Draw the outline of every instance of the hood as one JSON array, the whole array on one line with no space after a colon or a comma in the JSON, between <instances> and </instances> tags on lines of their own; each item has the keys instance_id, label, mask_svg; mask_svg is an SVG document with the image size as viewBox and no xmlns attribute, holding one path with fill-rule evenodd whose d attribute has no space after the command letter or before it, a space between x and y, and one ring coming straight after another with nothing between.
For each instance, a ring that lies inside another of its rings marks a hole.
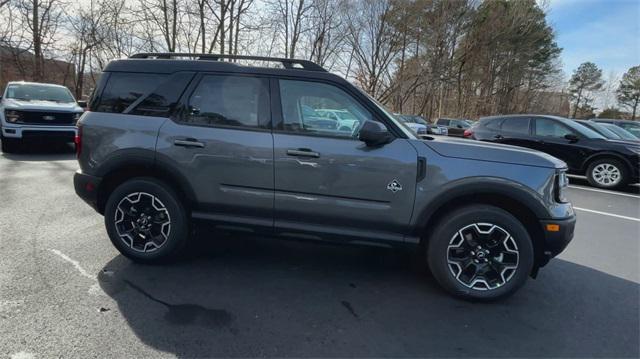
<instances>
[{"instance_id":1,"label":"hood","mask_svg":"<svg viewBox=\"0 0 640 359\"><path fill-rule=\"evenodd\" d=\"M622 140L614 139L606 139L607 142L612 143L618 144L626 146L636 147L640 147L640 139L638 140L628 140L620 139Z\"/></svg>"},{"instance_id":2,"label":"hood","mask_svg":"<svg viewBox=\"0 0 640 359\"><path fill-rule=\"evenodd\" d=\"M551 168L567 168L565 162L545 153L530 149L507 145L484 142L468 139L459 139L448 137L439 137L431 140L423 141L426 145L441 155L446 157L478 160L531 166Z\"/></svg>"},{"instance_id":3,"label":"hood","mask_svg":"<svg viewBox=\"0 0 640 359\"><path fill-rule=\"evenodd\" d=\"M66 103L59 103L52 101L48 101L34 100L28 101L4 98L1 103L4 109L22 110L45 111L53 111L76 112L82 112L83 110L76 102Z\"/></svg>"}]
</instances>

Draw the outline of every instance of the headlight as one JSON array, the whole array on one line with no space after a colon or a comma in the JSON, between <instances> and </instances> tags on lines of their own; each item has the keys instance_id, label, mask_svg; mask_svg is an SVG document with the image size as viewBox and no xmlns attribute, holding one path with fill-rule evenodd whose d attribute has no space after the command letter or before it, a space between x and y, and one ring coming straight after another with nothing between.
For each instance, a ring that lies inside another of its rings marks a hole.
<instances>
[{"instance_id":1,"label":"headlight","mask_svg":"<svg viewBox=\"0 0 640 359\"><path fill-rule=\"evenodd\" d=\"M560 203L566 203L569 201L568 200L565 193L569 183L569 181L565 171L561 171L563 172L558 173L556 177L556 191L555 196L556 194L556 200Z\"/></svg>"},{"instance_id":2,"label":"headlight","mask_svg":"<svg viewBox=\"0 0 640 359\"><path fill-rule=\"evenodd\" d=\"M20 112L13 110L6 110L5 113L5 118L8 123L15 123L19 121L21 116L20 117Z\"/></svg>"}]
</instances>

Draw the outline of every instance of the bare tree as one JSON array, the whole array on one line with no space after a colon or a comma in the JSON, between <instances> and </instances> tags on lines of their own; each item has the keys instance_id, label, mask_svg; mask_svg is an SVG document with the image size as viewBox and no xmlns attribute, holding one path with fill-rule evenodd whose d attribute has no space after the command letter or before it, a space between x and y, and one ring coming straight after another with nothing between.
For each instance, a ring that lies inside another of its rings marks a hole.
<instances>
[{"instance_id":1,"label":"bare tree","mask_svg":"<svg viewBox=\"0 0 640 359\"><path fill-rule=\"evenodd\" d=\"M41 81L43 78L43 53L49 46L53 44L58 29L62 22L63 13L60 6L65 5L58 0L17 0L16 5L23 24L28 30L30 35L31 45L34 55L34 67L32 77L35 81Z\"/></svg>"}]
</instances>

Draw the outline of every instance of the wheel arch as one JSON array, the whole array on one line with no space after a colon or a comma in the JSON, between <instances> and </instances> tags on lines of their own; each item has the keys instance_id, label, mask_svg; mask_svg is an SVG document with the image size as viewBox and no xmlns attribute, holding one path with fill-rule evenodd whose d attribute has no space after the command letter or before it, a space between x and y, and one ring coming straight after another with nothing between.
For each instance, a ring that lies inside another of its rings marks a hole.
<instances>
[{"instance_id":1,"label":"wheel arch","mask_svg":"<svg viewBox=\"0 0 640 359\"><path fill-rule=\"evenodd\" d=\"M492 205L508 212L521 222L530 235L534 249L534 267L532 275L536 274L540 263L544 263L544 231L538 219L551 217L543 203L542 199L517 184L507 185L489 182L481 183L467 184L445 191L435 199L431 203L420 215L415 234L420 237L420 245L426 248L431 233L428 229L433 227L449 213L463 207L476 204Z\"/></svg>"},{"instance_id":2,"label":"wheel arch","mask_svg":"<svg viewBox=\"0 0 640 359\"><path fill-rule=\"evenodd\" d=\"M605 158L612 158L617 160L624 164L628 173L629 173L632 168L632 164L623 156L617 153L609 151L600 152L593 154L583 161L581 172L585 175L590 164L597 160Z\"/></svg>"},{"instance_id":3,"label":"wheel arch","mask_svg":"<svg viewBox=\"0 0 640 359\"><path fill-rule=\"evenodd\" d=\"M116 165L110 167L108 171L102 177L102 181L98 190L97 203L97 208L99 213L104 214L105 206L110 194L121 184L130 179L138 177L151 177L162 181L171 187L184 202L188 209L195 200L195 195L193 190L186 179L175 170L162 163L156 163L143 159L131 159L127 161L121 161Z\"/></svg>"}]
</instances>

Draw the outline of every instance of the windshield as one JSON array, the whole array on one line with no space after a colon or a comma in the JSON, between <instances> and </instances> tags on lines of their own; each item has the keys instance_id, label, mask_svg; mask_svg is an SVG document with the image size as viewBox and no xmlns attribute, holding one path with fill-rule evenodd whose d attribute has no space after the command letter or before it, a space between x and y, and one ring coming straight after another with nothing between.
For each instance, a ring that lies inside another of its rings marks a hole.
<instances>
[{"instance_id":1,"label":"windshield","mask_svg":"<svg viewBox=\"0 0 640 359\"><path fill-rule=\"evenodd\" d=\"M597 123L591 122L585 122L577 121L576 123L580 124L589 129L593 130L598 133L609 139L621 139L621 137L620 136L601 125Z\"/></svg>"},{"instance_id":2,"label":"windshield","mask_svg":"<svg viewBox=\"0 0 640 359\"><path fill-rule=\"evenodd\" d=\"M627 140L638 140L638 138L628 131L624 129L613 124L603 123L599 124L599 125L616 134L621 138Z\"/></svg>"},{"instance_id":3,"label":"windshield","mask_svg":"<svg viewBox=\"0 0 640 359\"><path fill-rule=\"evenodd\" d=\"M63 87L34 84L10 84L7 89L6 97L10 99L29 101L35 100L42 101L49 101L65 103L70 103L75 101L69 90Z\"/></svg>"},{"instance_id":4,"label":"windshield","mask_svg":"<svg viewBox=\"0 0 640 359\"><path fill-rule=\"evenodd\" d=\"M578 133L587 138L592 139L606 139L604 136L589 128L583 125L578 124L571 120L565 119L561 119L563 120L562 122Z\"/></svg>"}]
</instances>

